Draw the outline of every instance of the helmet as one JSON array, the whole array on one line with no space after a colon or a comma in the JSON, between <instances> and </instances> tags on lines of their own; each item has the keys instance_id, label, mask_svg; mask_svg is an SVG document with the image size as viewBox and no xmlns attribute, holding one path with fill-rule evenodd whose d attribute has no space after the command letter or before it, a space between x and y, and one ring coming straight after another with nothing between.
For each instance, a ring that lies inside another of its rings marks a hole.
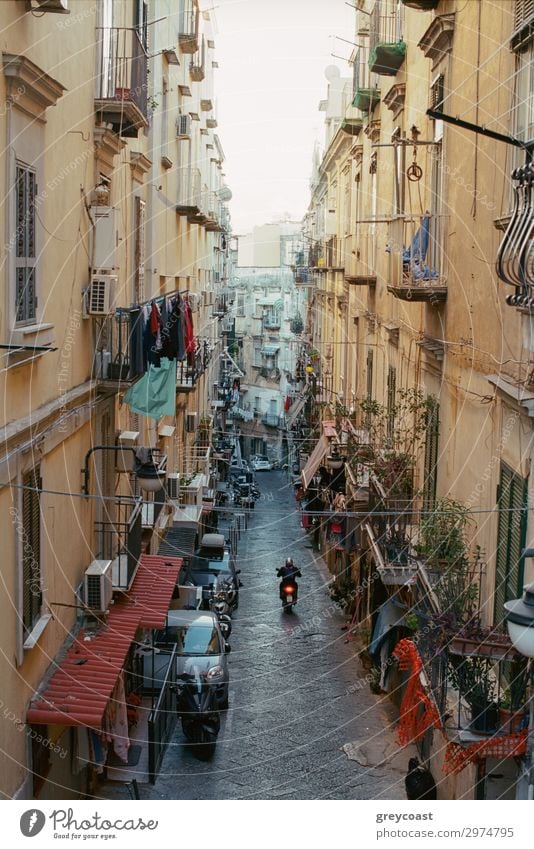
<instances>
[{"instance_id":1,"label":"helmet","mask_svg":"<svg viewBox=\"0 0 534 849\"><path fill-rule=\"evenodd\" d=\"M287 566L293 566L293 562L292 558L287 558L285 564Z\"/></svg>"}]
</instances>

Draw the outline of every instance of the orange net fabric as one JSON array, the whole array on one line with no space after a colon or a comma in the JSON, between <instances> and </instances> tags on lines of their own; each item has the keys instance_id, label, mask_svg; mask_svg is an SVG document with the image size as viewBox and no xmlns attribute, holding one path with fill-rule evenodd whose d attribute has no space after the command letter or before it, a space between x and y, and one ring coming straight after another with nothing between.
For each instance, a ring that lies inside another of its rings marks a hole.
<instances>
[{"instance_id":1,"label":"orange net fabric","mask_svg":"<svg viewBox=\"0 0 534 849\"><path fill-rule=\"evenodd\" d=\"M473 744L467 747L455 742L449 742L446 748L443 770L445 774L457 774L469 764L488 757L495 757L504 758L514 756L520 756L526 754L527 736L527 730L520 732L502 736L494 737Z\"/></svg>"},{"instance_id":2,"label":"orange net fabric","mask_svg":"<svg viewBox=\"0 0 534 849\"><path fill-rule=\"evenodd\" d=\"M404 745L419 740L429 728L441 728L441 720L437 708L424 690L420 680L420 673L422 669L422 662L415 645L411 640L403 639L398 643L393 652L393 656L397 658L401 671L409 671L409 678L400 707L400 718L397 732L400 745Z\"/></svg>"}]
</instances>

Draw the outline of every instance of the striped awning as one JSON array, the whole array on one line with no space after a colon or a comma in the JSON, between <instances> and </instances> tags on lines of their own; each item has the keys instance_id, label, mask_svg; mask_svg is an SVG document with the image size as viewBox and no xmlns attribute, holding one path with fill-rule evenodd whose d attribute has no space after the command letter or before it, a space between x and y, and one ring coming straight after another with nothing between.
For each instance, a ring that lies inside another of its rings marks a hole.
<instances>
[{"instance_id":1,"label":"striped awning","mask_svg":"<svg viewBox=\"0 0 534 849\"><path fill-rule=\"evenodd\" d=\"M84 628L52 664L52 674L43 692L35 697L27 711L27 722L31 724L78 726L100 729L108 703L138 628L163 628L182 563L180 559L157 556L142 555L132 586L127 594L110 608L110 613L95 622L95 626Z\"/></svg>"},{"instance_id":2,"label":"striped awning","mask_svg":"<svg viewBox=\"0 0 534 849\"><path fill-rule=\"evenodd\" d=\"M330 450L330 444L328 438L323 434L317 443L304 468L301 473L302 481L305 489L308 488L319 467Z\"/></svg>"}]
</instances>

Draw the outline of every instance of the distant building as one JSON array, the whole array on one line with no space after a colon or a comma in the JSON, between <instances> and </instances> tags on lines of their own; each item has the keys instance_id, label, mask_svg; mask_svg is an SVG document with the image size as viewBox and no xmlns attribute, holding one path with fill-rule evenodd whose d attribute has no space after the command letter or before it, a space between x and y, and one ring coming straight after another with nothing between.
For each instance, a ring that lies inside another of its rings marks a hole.
<instances>
[{"instance_id":1,"label":"distant building","mask_svg":"<svg viewBox=\"0 0 534 849\"><path fill-rule=\"evenodd\" d=\"M245 457L258 452L274 459L283 459L285 454L284 443L285 413L302 386L297 380L297 362L303 341L305 306L305 294L295 286L292 270L302 246L299 223L284 222L256 226L252 233L239 237L236 251L233 278L230 283L234 290L234 333L229 342L229 350L246 374L240 382L240 401L234 408L232 414L241 431L243 448Z\"/></svg>"}]
</instances>

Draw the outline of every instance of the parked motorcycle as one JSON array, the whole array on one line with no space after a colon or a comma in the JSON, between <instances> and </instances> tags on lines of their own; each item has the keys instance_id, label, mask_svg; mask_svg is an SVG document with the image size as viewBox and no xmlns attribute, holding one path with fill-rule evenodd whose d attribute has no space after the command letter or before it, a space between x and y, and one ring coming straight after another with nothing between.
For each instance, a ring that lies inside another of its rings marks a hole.
<instances>
[{"instance_id":1,"label":"parked motorcycle","mask_svg":"<svg viewBox=\"0 0 534 849\"><path fill-rule=\"evenodd\" d=\"M194 667L190 672L179 674L177 681L177 711L181 718L183 732L189 743L195 746L195 752L200 759L207 760L213 756L220 727L220 716L215 687L207 682L203 677L198 667Z\"/></svg>"},{"instance_id":2,"label":"parked motorcycle","mask_svg":"<svg viewBox=\"0 0 534 849\"><path fill-rule=\"evenodd\" d=\"M223 637L228 641L232 628L231 612L235 597L235 591L223 589L217 590L212 589L209 601L209 609L217 616Z\"/></svg>"}]
</instances>

